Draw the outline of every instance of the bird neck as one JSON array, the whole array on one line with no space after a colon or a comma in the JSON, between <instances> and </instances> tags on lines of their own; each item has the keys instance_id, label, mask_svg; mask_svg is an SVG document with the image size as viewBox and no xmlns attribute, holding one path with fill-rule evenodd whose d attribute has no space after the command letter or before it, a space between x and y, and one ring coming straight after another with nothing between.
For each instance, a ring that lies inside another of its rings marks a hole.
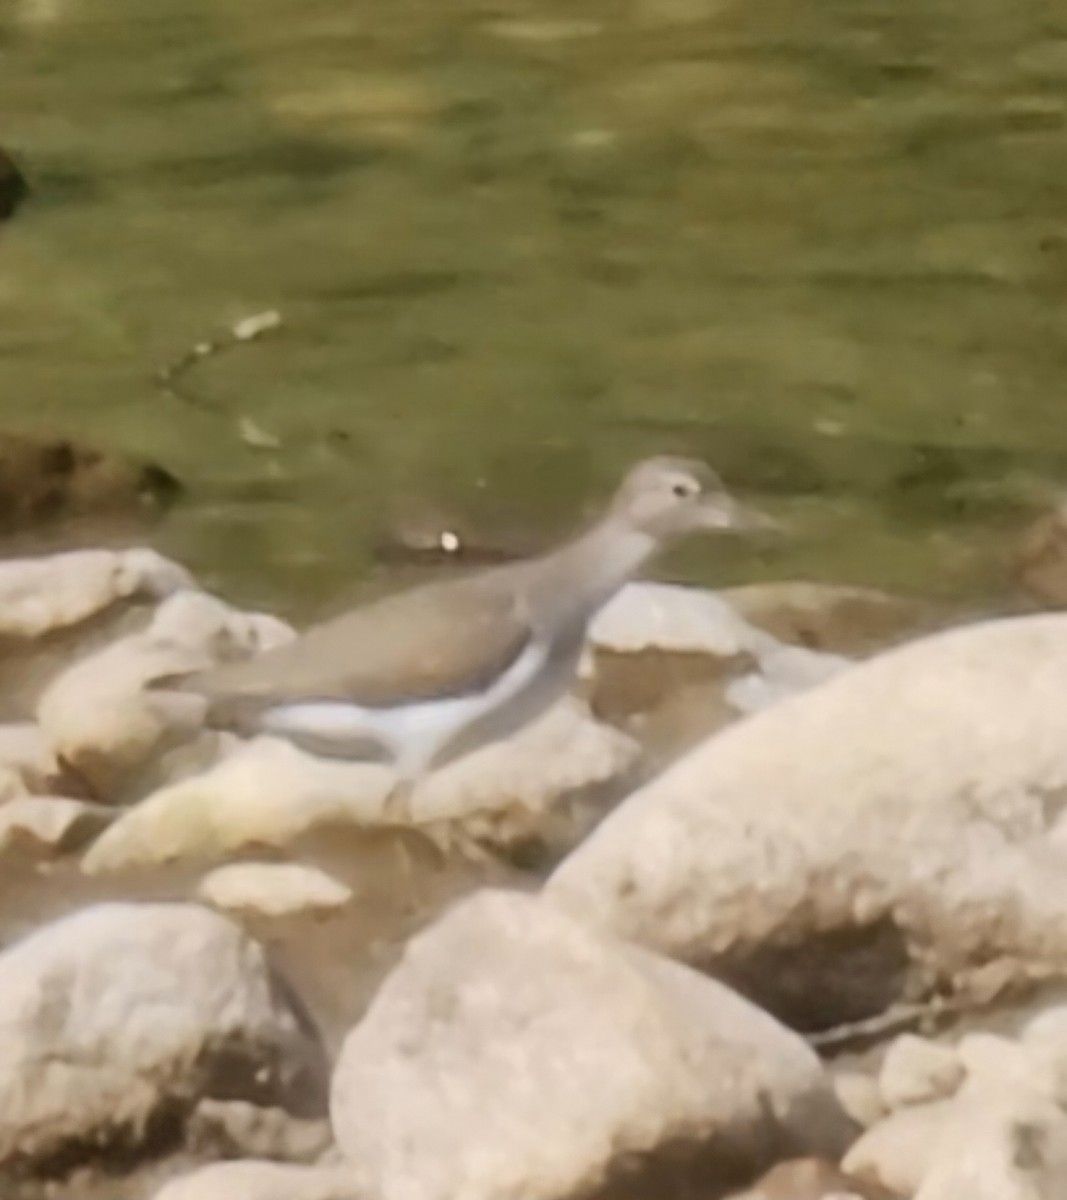
<instances>
[{"instance_id":1,"label":"bird neck","mask_svg":"<svg viewBox=\"0 0 1067 1200\"><path fill-rule=\"evenodd\" d=\"M646 563L660 548L659 539L610 514L551 556L553 570L548 572L548 586L556 589L555 605L573 610L576 615L588 615L600 607L641 570Z\"/></svg>"}]
</instances>

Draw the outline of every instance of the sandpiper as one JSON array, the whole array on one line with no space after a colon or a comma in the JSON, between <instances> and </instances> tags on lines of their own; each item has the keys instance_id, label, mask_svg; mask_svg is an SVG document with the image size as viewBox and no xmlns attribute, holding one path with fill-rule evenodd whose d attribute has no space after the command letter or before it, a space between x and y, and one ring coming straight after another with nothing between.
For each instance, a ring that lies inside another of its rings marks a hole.
<instances>
[{"instance_id":1,"label":"sandpiper","mask_svg":"<svg viewBox=\"0 0 1067 1200\"><path fill-rule=\"evenodd\" d=\"M743 508L727 492L716 474L701 461L659 456L642 462L629 471L603 516L585 532L544 555L398 593L344 613L257 657L155 685L195 695L203 704L203 724L249 736L261 734L282 737L314 755L392 762L398 781L385 808L391 819L405 819L409 791L427 772L488 743L510 735L540 714L572 686L590 618L658 551L681 536L701 530L741 529L766 524L766 519Z\"/></svg>"}]
</instances>

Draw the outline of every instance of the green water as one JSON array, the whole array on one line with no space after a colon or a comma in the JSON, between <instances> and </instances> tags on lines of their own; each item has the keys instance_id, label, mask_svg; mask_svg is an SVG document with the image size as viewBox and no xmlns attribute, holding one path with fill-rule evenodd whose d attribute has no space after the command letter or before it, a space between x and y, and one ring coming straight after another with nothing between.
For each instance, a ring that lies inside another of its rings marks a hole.
<instances>
[{"instance_id":1,"label":"green water","mask_svg":"<svg viewBox=\"0 0 1067 1200\"><path fill-rule=\"evenodd\" d=\"M1063 369L1067 359L1067 11L1029 0L150 0L0 0L0 138L32 176L36 197L0 235L0 422L13 429L63 430L164 463L188 483L191 495L150 536L233 596L296 611L366 576L373 539L407 507L458 514L491 537L547 536L636 456L664 450L698 453L791 527L778 545L694 545L666 571L711 582L801 574L973 597L997 590L1001 556L1035 489L1067 478ZM187 379L202 408L164 394L151 379L156 368L245 315L274 307L284 317L278 333L202 363ZM245 444L242 417L279 441L276 450Z\"/></svg>"}]
</instances>

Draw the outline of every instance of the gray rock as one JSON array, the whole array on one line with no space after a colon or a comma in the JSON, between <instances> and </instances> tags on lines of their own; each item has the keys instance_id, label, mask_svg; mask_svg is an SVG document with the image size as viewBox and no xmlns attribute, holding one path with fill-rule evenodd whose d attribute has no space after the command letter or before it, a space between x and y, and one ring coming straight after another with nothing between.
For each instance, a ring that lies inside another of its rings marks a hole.
<instances>
[{"instance_id":1,"label":"gray rock","mask_svg":"<svg viewBox=\"0 0 1067 1200\"><path fill-rule=\"evenodd\" d=\"M560 1200L628 1180L632 1191L681 1179L694 1170L721 1190L780 1157L808 1153L840 1154L853 1132L817 1058L801 1040L729 990L678 965L593 932L538 898L486 890L457 906L412 943L342 1048L332 1084L331 1117L340 1150L362 1172L373 1195L381 1200Z\"/></svg>"},{"instance_id":2,"label":"gray rock","mask_svg":"<svg viewBox=\"0 0 1067 1200\"><path fill-rule=\"evenodd\" d=\"M90 1161L117 1148L128 1154L149 1141L157 1121L180 1121L201 1097L237 1098L309 1111L321 1102L324 1070L321 1047L299 1003L270 971L262 949L225 918L194 904L112 904L95 905L43 928L0 953L0 1022L5 1050L0 1063L0 1172L48 1170L50 1163Z\"/></svg>"},{"instance_id":3,"label":"gray rock","mask_svg":"<svg viewBox=\"0 0 1067 1200\"><path fill-rule=\"evenodd\" d=\"M1067 860L1046 838L1067 793L1067 746L1062 727L1062 698L1067 692L1067 616L1051 615L983 622L917 641L855 666L803 695L789 698L707 740L625 801L554 873L545 891L577 917L730 980L793 1023L816 1029L881 1011L896 999L943 986L962 991L983 964L1004 962L1020 977L1067 966Z\"/></svg>"}]
</instances>

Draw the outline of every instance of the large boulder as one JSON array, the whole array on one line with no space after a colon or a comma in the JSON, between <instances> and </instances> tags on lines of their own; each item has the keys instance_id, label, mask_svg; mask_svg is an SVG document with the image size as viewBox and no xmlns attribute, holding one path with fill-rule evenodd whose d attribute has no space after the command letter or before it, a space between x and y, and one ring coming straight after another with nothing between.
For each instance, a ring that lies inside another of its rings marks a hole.
<instances>
[{"instance_id":1,"label":"large boulder","mask_svg":"<svg viewBox=\"0 0 1067 1200\"><path fill-rule=\"evenodd\" d=\"M628 799L559 867L547 885L547 895L589 923L721 975L800 1027L818 1028L878 1012L899 998L989 985L989 967L1019 978L1067 968L1067 860L1047 836L1067 795L1067 750L1061 705L1067 692L1067 616L1044 615L983 622L925 638L861 663L803 695L785 700L706 741Z\"/></svg>"},{"instance_id":2,"label":"large boulder","mask_svg":"<svg viewBox=\"0 0 1067 1200\"><path fill-rule=\"evenodd\" d=\"M413 941L343 1046L332 1082L331 1116L338 1144L378 1200L560 1200L580 1195L657 1194L702 1179L709 1199L778 1158L807 1153L840 1154L853 1133L816 1056L800 1039L726 988L665 959L591 931L541 899L499 891L484 891L461 903Z\"/></svg>"},{"instance_id":3,"label":"large boulder","mask_svg":"<svg viewBox=\"0 0 1067 1200\"><path fill-rule=\"evenodd\" d=\"M0 1066L0 1177L44 1173L117 1154L128 1156L175 1137L199 1098L211 1096L282 1105L298 1112L312 1112L321 1102L325 1065L319 1041L299 1003L269 967L262 949L225 918L195 904L111 904L92 906L38 930L0 954L0 1023L5 1051Z\"/></svg>"}]
</instances>

